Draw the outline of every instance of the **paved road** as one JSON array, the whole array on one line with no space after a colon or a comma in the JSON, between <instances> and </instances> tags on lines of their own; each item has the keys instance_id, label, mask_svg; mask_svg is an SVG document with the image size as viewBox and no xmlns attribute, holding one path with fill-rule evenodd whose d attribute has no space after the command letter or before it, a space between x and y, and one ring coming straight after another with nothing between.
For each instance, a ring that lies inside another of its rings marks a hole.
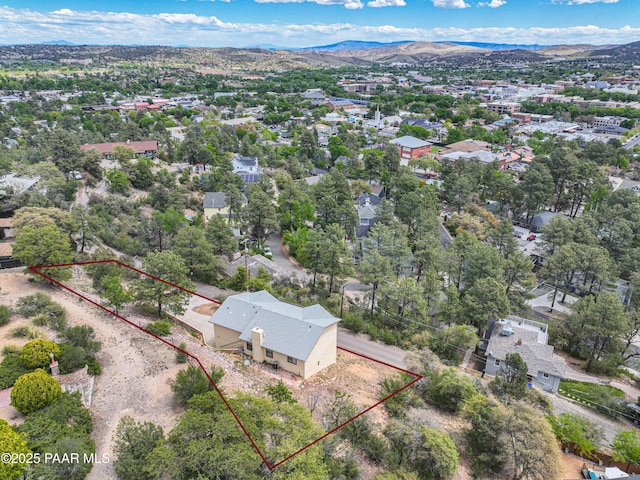
<instances>
[{"instance_id":1,"label":"paved road","mask_svg":"<svg viewBox=\"0 0 640 480\"><path fill-rule=\"evenodd\" d=\"M616 434L624 430L634 430L632 423L617 420L600 413L595 410L571 401L559 395L544 392L552 402L554 415L558 415L564 413L570 413L579 415L593 421L603 429L605 439L604 443L609 445Z\"/></svg>"},{"instance_id":2,"label":"paved road","mask_svg":"<svg viewBox=\"0 0 640 480\"><path fill-rule=\"evenodd\" d=\"M372 341L364 336L355 334L343 329L339 329L338 332L337 344L338 346L392 365L396 367L405 369L407 368L404 360L407 353L399 348Z\"/></svg>"}]
</instances>

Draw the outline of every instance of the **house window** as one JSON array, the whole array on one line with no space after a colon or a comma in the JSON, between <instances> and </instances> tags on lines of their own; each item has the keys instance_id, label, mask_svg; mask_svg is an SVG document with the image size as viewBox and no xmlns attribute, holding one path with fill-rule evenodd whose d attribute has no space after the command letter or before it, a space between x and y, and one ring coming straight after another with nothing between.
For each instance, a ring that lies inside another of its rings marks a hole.
<instances>
[{"instance_id":1,"label":"house window","mask_svg":"<svg viewBox=\"0 0 640 480\"><path fill-rule=\"evenodd\" d=\"M496 366L500 366L500 361L499 359L495 359L494 361L494 365Z\"/></svg>"},{"instance_id":2,"label":"house window","mask_svg":"<svg viewBox=\"0 0 640 480\"><path fill-rule=\"evenodd\" d=\"M297 364L297 359L296 359L292 357L288 356L287 358L287 362L295 365Z\"/></svg>"},{"instance_id":3,"label":"house window","mask_svg":"<svg viewBox=\"0 0 640 480\"><path fill-rule=\"evenodd\" d=\"M266 349L266 357L271 358L273 358L273 351L268 349Z\"/></svg>"},{"instance_id":4,"label":"house window","mask_svg":"<svg viewBox=\"0 0 640 480\"><path fill-rule=\"evenodd\" d=\"M252 351L253 349L252 343L247 342L246 347L248 351Z\"/></svg>"},{"instance_id":5,"label":"house window","mask_svg":"<svg viewBox=\"0 0 640 480\"><path fill-rule=\"evenodd\" d=\"M549 378L549 374L548 373L544 373L543 371L542 376L543 378L547 379Z\"/></svg>"}]
</instances>

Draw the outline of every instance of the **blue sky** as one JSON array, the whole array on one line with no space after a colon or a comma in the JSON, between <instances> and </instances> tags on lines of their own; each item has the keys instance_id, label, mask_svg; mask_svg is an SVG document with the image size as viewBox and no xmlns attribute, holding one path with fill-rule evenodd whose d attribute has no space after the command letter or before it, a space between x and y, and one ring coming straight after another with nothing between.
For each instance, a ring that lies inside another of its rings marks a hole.
<instances>
[{"instance_id":1,"label":"blue sky","mask_svg":"<svg viewBox=\"0 0 640 480\"><path fill-rule=\"evenodd\" d=\"M0 5L0 44L64 40L80 44L125 44L180 45L215 47L241 47L264 44L292 47L301 47L330 44L345 40L390 41L405 40L428 41L469 41L503 43L573 44L578 43L603 44L618 44L640 41L640 0L108 0L4 0Z\"/></svg>"}]
</instances>

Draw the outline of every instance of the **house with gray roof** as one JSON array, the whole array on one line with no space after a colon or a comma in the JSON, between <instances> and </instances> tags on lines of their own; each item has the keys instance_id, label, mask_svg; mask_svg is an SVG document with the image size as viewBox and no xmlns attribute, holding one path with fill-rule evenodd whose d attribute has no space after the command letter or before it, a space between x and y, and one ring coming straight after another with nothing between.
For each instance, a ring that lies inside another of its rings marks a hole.
<instances>
[{"instance_id":1,"label":"house with gray roof","mask_svg":"<svg viewBox=\"0 0 640 480\"><path fill-rule=\"evenodd\" d=\"M228 297L216 311L209 321L213 325L215 348L239 350L254 361L267 363L292 373L306 379L336 362L337 336L337 326L339 319L334 317L319 305L300 307L280 301L265 291L248 292Z\"/></svg>"},{"instance_id":2,"label":"house with gray roof","mask_svg":"<svg viewBox=\"0 0 640 480\"><path fill-rule=\"evenodd\" d=\"M507 353L518 353L527 365L529 381L545 390L556 393L559 387L560 381L565 376L566 364L564 359L554 354L554 347L547 344L548 338L548 325L546 324L510 315L500 321L490 320L488 330L489 335L488 343L484 340L486 360L485 373L491 375L495 375L504 367Z\"/></svg>"}]
</instances>

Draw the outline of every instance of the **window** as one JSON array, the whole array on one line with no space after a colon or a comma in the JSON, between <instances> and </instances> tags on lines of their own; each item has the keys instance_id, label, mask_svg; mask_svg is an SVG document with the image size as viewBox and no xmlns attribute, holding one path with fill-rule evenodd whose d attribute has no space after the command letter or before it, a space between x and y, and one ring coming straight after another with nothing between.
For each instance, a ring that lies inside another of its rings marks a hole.
<instances>
[{"instance_id":1,"label":"window","mask_svg":"<svg viewBox=\"0 0 640 480\"><path fill-rule=\"evenodd\" d=\"M268 349L266 349L266 357L271 358L273 358L273 351Z\"/></svg>"},{"instance_id":2,"label":"window","mask_svg":"<svg viewBox=\"0 0 640 480\"><path fill-rule=\"evenodd\" d=\"M297 364L297 359L296 359L292 357L288 356L287 358L287 362L295 365Z\"/></svg>"},{"instance_id":3,"label":"window","mask_svg":"<svg viewBox=\"0 0 640 480\"><path fill-rule=\"evenodd\" d=\"M549 374L548 373L544 373L543 371L542 376L543 378L547 379L549 378Z\"/></svg>"},{"instance_id":4,"label":"window","mask_svg":"<svg viewBox=\"0 0 640 480\"><path fill-rule=\"evenodd\" d=\"M252 343L247 342L246 347L248 351L252 351L253 350Z\"/></svg>"},{"instance_id":5,"label":"window","mask_svg":"<svg viewBox=\"0 0 640 480\"><path fill-rule=\"evenodd\" d=\"M495 359L494 361L494 365L496 366L500 366L500 361L499 359Z\"/></svg>"}]
</instances>

